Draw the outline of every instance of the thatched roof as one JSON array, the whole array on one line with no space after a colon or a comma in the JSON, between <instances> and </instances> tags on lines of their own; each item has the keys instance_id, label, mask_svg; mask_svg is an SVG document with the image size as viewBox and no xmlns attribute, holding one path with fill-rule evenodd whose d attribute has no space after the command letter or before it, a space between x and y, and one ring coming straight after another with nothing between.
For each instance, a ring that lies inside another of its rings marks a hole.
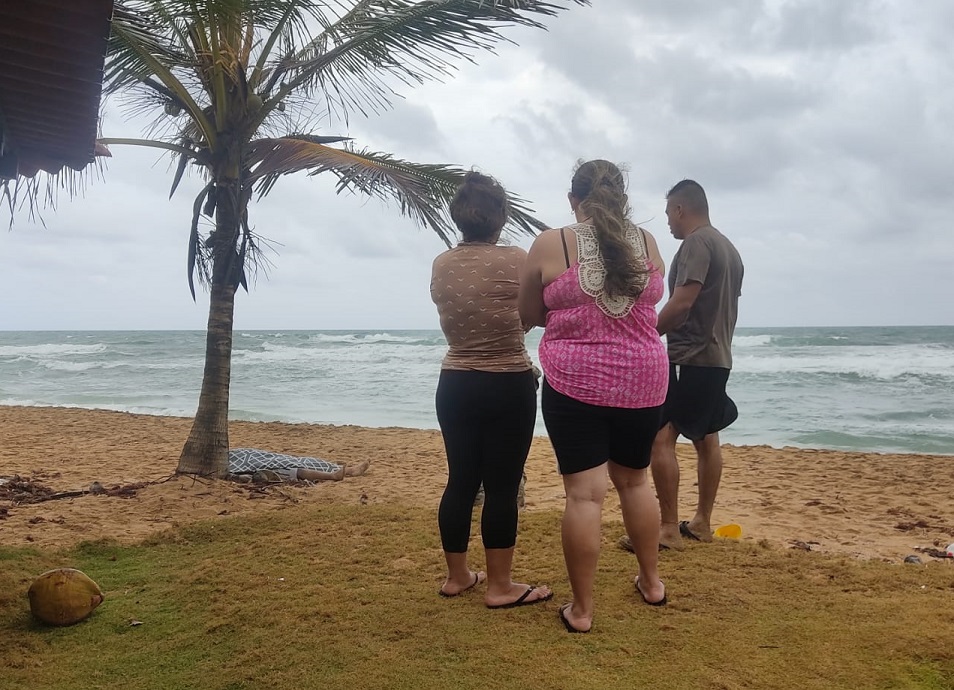
<instances>
[{"instance_id":1,"label":"thatched roof","mask_svg":"<svg viewBox=\"0 0 954 690\"><path fill-rule=\"evenodd\" d=\"M65 166L80 171L94 159L104 62L114 0L3 0L0 5L0 178L31 177L41 170L56 174Z\"/></svg>"}]
</instances>

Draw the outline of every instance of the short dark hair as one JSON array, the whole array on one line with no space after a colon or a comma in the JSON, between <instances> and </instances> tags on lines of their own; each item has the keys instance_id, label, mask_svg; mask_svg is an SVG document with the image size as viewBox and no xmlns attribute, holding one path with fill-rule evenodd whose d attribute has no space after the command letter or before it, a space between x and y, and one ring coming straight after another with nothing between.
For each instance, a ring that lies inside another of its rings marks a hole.
<instances>
[{"instance_id":1,"label":"short dark hair","mask_svg":"<svg viewBox=\"0 0 954 690\"><path fill-rule=\"evenodd\" d=\"M491 239L499 232L507 221L509 216L509 204L506 191L494 178L472 170L466 174L450 205L451 217L461 233L465 241L482 241Z\"/></svg>"},{"instance_id":2,"label":"short dark hair","mask_svg":"<svg viewBox=\"0 0 954 690\"><path fill-rule=\"evenodd\" d=\"M677 183L667 192L666 197L668 199L675 197L690 211L694 213L708 215L709 209L706 195L702 186L696 181L689 179L683 179Z\"/></svg>"}]
</instances>

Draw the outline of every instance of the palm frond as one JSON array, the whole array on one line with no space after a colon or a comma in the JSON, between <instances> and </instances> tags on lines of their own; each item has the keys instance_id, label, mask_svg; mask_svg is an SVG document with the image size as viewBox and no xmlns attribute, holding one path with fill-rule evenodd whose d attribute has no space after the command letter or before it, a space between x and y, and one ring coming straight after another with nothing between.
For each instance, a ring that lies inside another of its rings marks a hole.
<instances>
[{"instance_id":1,"label":"palm frond","mask_svg":"<svg viewBox=\"0 0 954 690\"><path fill-rule=\"evenodd\" d=\"M276 70L266 67L272 59L273 51L277 45L286 47L284 54L294 55L294 52L289 53L290 46L308 45L312 39L309 23L314 22L321 26L327 26L329 21L319 5L312 0L283 0L281 15L277 20L269 24L270 31L265 39L256 59L256 64L249 77L249 82L253 89L257 89L266 75L271 76ZM282 64L282 60L277 60L274 64Z\"/></svg>"},{"instance_id":2,"label":"palm frond","mask_svg":"<svg viewBox=\"0 0 954 690\"><path fill-rule=\"evenodd\" d=\"M194 56L188 53L188 43L182 40L183 35L176 21L159 7L155 12L149 12L146 7L136 7L134 2L116 2L111 25L113 29L110 33L107 46L107 58L104 71L104 93L111 94L153 75L153 70L143 56L143 51L169 67L178 66L186 68L194 62ZM141 46L142 50L133 50L131 44ZM153 3L137 3L143 5Z\"/></svg>"},{"instance_id":3,"label":"palm frond","mask_svg":"<svg viewBox=\"0 0 954 690\"><path fill-rule=\"evenodd\" d=\"M302 137L283 137L274 139L260 139L251 145L249 159L249 183L257 182L257 190L260 196L267 194L282 175L307 170L311 176L329 171L338 178L336 189L338 193L348 191L397 203L403 215L434 231L448 246L452 245L456 230L450 218L448 206L467 171L451 165L410 163L387 154L355 149L351 146L336 148ZM534 218L524 199L508 193L512 213L507 228L510 233L532 235L548 226Z\"/></svg>"},{"instance_id":4,"label":"palm frond","mask_svg":"<svg viewBox=\"0 0 954 690\"><path fill-rule=\"evenodd\" d=\"M121 6L114 13L104 80L104 92L109 93L126 88L137 82L147 83L151 79L160 82L163 87L175 95L176 101L189 111L191 117L202 131L205 140L212 144L216 138L216 130L206 116L204 109L195 99L191 91L176 74L177 68L189 70L194 64L184 50L169 40L164 33L170 27L151 23L147 15L136 14Z\"/></svg>"},{"instance_id":5,"label":"palm frond","mask_svg":"<svg viewBox=\"0 0 954 690\"><path fill-rule=\"evenodd\" d=\"M509 41L499 30L512 25L543 28L540 18L553 16L573 5L590 5L590 0L564 0L557 2L534 0L363 0L352 4L351 10L329 25L289 63L277 68L287 75L286 84L275 96L276 102L298 89L322 91L330 108L345 116L353 109L364 113L366 108L376 112L389 104L392 91L386 80L392 77L405 84L414 85L447 75L457 60L472 60L472 53L483 50L491 51L498 43Z\"/></svg>"}]
</instances>

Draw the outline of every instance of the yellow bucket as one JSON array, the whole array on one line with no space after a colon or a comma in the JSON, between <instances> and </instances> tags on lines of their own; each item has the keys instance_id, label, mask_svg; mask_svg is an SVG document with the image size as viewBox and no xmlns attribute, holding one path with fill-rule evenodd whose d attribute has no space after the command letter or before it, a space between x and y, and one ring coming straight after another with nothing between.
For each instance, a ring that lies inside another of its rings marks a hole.
<instances>
[{"instance_id":1,"label":"yellow bucket","mask_svg":"<svg viewBox=\"0 0 954 690\"><path fill-rule=\"evenodd\" d=\"M732 539L740 539L743 530L739 524L732 523L718 527L714 532L714 536L716 537Z\"/></svg>"}]
</instances>

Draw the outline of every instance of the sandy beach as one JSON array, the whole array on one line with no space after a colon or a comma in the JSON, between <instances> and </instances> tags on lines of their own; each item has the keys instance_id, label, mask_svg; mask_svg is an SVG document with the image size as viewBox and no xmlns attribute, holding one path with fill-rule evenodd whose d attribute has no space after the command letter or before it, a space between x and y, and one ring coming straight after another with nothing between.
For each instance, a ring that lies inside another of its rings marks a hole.
<instances>
[{"instance_id":1,"label":"sandy beach","mask_svg":"<svg viewBox=\"0 0 954 690\"><path fill-rule=\"evenodd\" d=\"M192 423L190 419L66 408L0 407L0 477L20 476L57 492L79 492L98 481L106 491L27 504L0 499L0 543L6 546L68 547L81 541L108 538L129 544L180 524L283 509L315 502L400 502L436 510L446 476L440 433L416 429L236 422L231 423L231 447L255 447L278 452L317 456L343 463L371 459L371 469L366 476L312 485L284 485L263 489L221 481L201 481L173 476L179 451ZM724 446L725 469L715 515L716 524L739 523L745 540L766 540L779 546L897 561L920 549L942 547L954 540L954 501L950 489L952 456L894 455L786 448ZM526 511L562 510L562 486L547 438L536 438L528 461ZM683 515L688 519L695 497L692 447L680 445ZM622 530L618 505L611 491L604 514L608 535Z\"/></svg>"}]
</instances>

